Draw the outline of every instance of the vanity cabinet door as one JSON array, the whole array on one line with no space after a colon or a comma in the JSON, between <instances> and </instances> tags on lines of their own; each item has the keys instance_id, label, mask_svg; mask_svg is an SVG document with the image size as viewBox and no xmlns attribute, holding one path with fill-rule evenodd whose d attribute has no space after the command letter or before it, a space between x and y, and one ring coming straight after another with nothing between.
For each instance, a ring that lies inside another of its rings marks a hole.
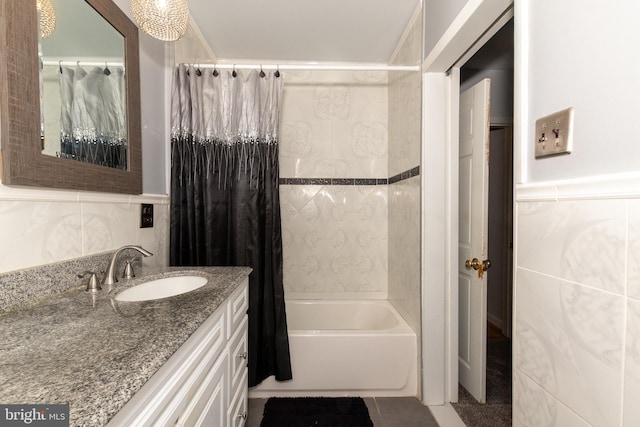
<instances>
[{"instance_id":1,"label":"vanity cabinet door","mask_svg":"<svg viewBox=\"0 0 640 427\"><path fill-rule=\"evenodd\" d=\"M219 357L217 362L208 373L194 397L175 426L184 427L201 426L210 427L217 426L221 427L226 425L226 413L227 405L229 361L228 353L226 351L223 356Z\"/></svg>"},{"instance_id":2,"label":"vanity cabinet door","mask_svg":"<svg viewBox=\"0 0 640 427\"><path fill-rule=\"evenodd\" d=\"M177 425L182 416L194 402L198 400L202 390L206 385L206 381L211 379L208 374L224 361L225 371L228 363L226 356L221 355L227 352L225 336L225 317L220 315L219 320L207 333L206 337L202 339L197 349L190 355L193 360L182 366L191 365L189 373L179 385L172 388L170 401L165 404L161 415L154 421L158 425L170 425L178 419Z\"/></svg>"}]
</instances>

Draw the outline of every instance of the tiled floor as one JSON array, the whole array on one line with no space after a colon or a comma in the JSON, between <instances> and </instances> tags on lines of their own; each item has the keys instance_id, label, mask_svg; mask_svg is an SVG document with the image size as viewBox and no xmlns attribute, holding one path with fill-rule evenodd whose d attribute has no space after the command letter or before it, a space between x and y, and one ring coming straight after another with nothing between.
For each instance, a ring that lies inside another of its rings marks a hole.
<instances>
[{"instance_id":1,"label":"tiled floor","mask_svg":"<svg viewBox=\"0 0 640 427\"><path fill-rule=\"evenodd\" d=\"M409 397L407 398L364 398L368 408L370 417L375 427L437 427L438 425L427 407L422 405L418 399ZM259 427L262 418L263 410L266 399L250 399L246 427Z\"/></svg>"}]
</instances>

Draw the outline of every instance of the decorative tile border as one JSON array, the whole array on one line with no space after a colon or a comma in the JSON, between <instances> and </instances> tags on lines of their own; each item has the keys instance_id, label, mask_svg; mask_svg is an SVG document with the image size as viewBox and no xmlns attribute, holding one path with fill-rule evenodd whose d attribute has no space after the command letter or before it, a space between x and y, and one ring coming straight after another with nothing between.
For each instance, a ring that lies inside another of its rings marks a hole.
<instances>
[{"instance_id":1,"label":"decorative tile border","mask_svg":"<svg viewBox=\"0 0 640 427\"><path fill-rule=\"evenodd\" d=\"M389 184L391 184L399 182L410 178L416 176L420 175L420 166L416 166L416 167L393 176L393 177L389 178Z\"/></svg>"},{"instance_id":2,"label":"decorative tile border","mask_svg":"<svg viewBox=\"0 0 640 427\"><path fill-rule=\"evenodd\" d=\"M361 186L384 185L392 184L416 176L420 175L420 165L389 178L308 178L279 178L279 185L336 185Z\"/></svg>"}]
</instances>

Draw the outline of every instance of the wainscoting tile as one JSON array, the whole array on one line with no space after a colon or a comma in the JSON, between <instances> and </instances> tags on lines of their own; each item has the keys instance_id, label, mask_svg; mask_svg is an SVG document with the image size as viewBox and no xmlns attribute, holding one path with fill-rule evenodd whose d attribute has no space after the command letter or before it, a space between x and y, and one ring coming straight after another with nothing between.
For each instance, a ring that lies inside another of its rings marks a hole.
<instances>
[{"instance_id":1,"label":"wainscoting tile","mask_svg":"<svg viewBox=\"0 0 640 427\"><path fill-rule=\"evenodd\" d=\"M83 255L92 254L114 249L122 246L136 243L136 236L139 225L140 209L140 205L128 204L113 204L91 203L82 203Z\"/></svg>"},{"instance_id":2,"label":"wainscoting tile","mask_svg":"<svg viewBox=\"0 0 640 427\"><path fill-rule=\"evenodd\" d=\"M0 249L0 272L6 272L67 259L82 257L81 214L80 205L73 203L38 202L8 201L0 201L0 241L5 242Z\"/></svg>"},{"instance_id":3,"label":"wainscoting tile","mask_svg":"<svg viewBox=\"0 0 640 427\"><path fill-rule=\"evenodd\" d=\"M516 265L568 280L592 286L624 295L625 291L624 276L625 278L626 200L584 200L579 201L545 202L523 202L518 204L518 259Z\"/></svg>"},{"instance_id":4,"label":"wainscoting tile","mask_svg":"<svg viewBox=\"0 0 640 427\"><path fill-rule=\"evenodd\" d=\"M621 296L518 268L517 272L516 331L515 354L516 368L582 417L594 425L603 426L619 426L621 419L620 408L622 376L624 309L625 299ZM527 399L520 395L520 401Z\"/></svg>"},{"instance_id":5,"label":"wainscoting tile","mask_svg":"<svg viewBox=\"0 0 640 427\"><path fill-rule=\"evenodd\" d=\"M516 393L513 408L513 425L523 427L537 427L541 426L552 427L587 427L591 425L521 372L516 371L515 376L514 385Z\"/></svg>"},{"instance_id":6,"label":"wainscoting tile","mask_svg":"<svg viewBox=\"0 0 640 427\"><path fill-rule=\"evenodd\" d=\"M628 241L628 261L627 265L628 271L627 278L628 282L627 295L640 301L640 200L636 199L632 199L628 201L628 216L629 220Z\"/></svg>"},{"instance_id":7,"label":"wainscoting tile","mask_svg":"<svg viewBox=\"0 0 640 427\"><path fill-rule=\"evenodd\" d=\"M634 427L640 425L640 385L640 301L628 299L627 314L626 358L625 361L624 404L624 408L623 427Z\"/></svg>"},{"instance_id":8,"label":"wainscoting tile","mask_svg":"<svg viewBox=\"0 0 640 427\"><path fill-rule=\"evenodd\" d=\"M145 265L156 267L169 266L169 205L160 205L156 204L154 207L154 228L137 228L136 243L155 254L151 257L142 258ZM140 208L138 207L138 213Z\"/></svg>"}]
</instances>

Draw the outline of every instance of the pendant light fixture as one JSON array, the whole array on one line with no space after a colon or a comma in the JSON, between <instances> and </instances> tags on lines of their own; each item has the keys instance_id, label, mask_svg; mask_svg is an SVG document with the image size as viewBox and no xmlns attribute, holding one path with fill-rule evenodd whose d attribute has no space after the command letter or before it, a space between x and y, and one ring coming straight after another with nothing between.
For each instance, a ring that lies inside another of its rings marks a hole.
<instances>
[{"instance_id":1,"label":"pendant light fixture","mask_svg":"<svg viewBox=\"0 0 640 427\"><path fill-rule=\"evenodd\" d=\"M143 31L151 36L164 41L174 41L184 36L188 28L189 10L186 0L131 0L131 7L135 21Z\"/></svg>"},{"instance_id":2,"label":"pendant light fixture","mask_svg":"<svg viewBox=\"0 0 640 427\"><path fill-rule=\"evenodd\" d=\"M50 0L36 0L36 4L39 20L39 25L42 39L49 37L53 32L55 28L56 23L56 19L55 10Z\"/></svg>"}]
</instances>

